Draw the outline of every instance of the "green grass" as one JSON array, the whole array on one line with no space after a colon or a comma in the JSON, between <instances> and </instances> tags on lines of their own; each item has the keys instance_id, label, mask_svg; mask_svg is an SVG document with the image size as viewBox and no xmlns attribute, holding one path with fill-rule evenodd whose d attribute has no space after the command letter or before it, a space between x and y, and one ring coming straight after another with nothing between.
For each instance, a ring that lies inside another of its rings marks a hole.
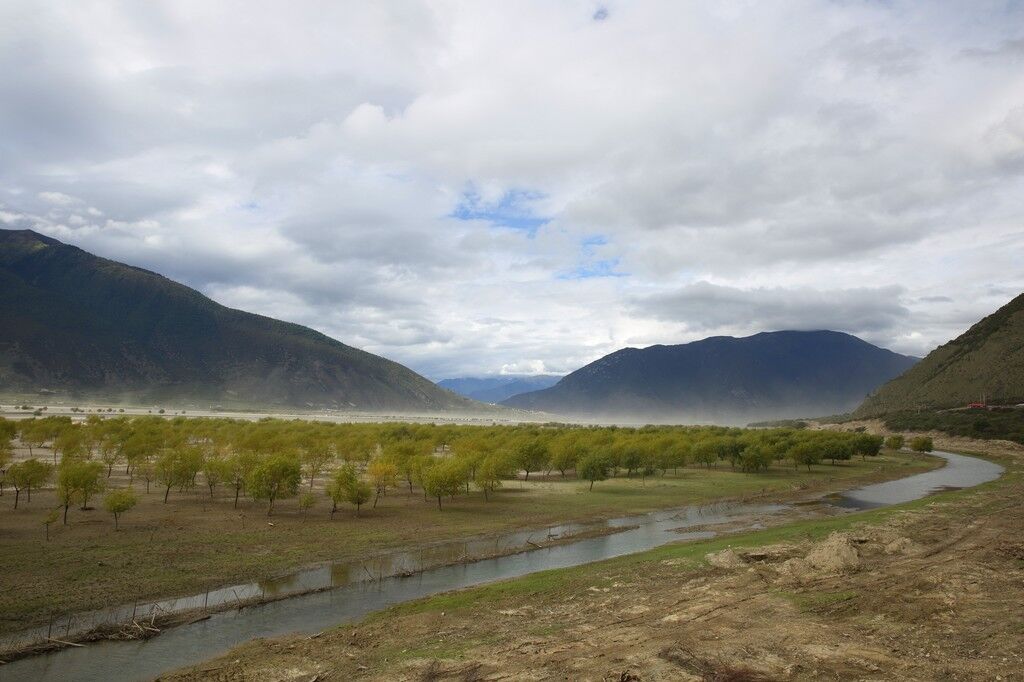
<instances>
[{"instance_id":1,"label":"green grass","mask_svg":"<svg viewBox=\"0 0 1024 682\"><path fill-rule=\"evenodd\" d=\"M0 591L0 631L13 631L61 614L162 597L198 593L213 587L267 578L318 563L362 559L398 548L548 526L560 522L612 517L722 499L789 493L799 487L838 488L878 476L892 478L933 466L934 461L908 454L816 467L810 473L788 467L774 468L767 473L745 474L723 466L716 469L682 469L677 476L607 480L588 492L587 485L571 478L509 483L487 503L478 491L446 504L443 511L404 491L388 493L377 510L369 510L358 520L346 509L329 521L323 499L304 523L294 508L295 500L281 501L269 526L263 507L246 501L236 512L224 494L212 501L200 492L184 495L174 493L166 506L157 492L147 495L137 486L143 501L123 518L121 532L113 532L112 519L102 511L70 511L71 526L51 528L52 540L44 543L41 519L54 503L51 492L33 494L33 503L12 511L8 494L0 502L0 572L8 589Z\"/></svg>"},{"instance_id":2,"label":"green grass","mask_svg":"<svg viewBox=\"0 0 1024 682\"><path fill-rule=\"evenodd\" d=\"M820 540L832 533L867 524L879 523L896 514L923 508L929 505L951 503L987 490L1008 485L1022 477L1021 468L1005 458L991 457L1009 468L1002 478L969 489L944 492L903 504L823 519L806 520L757 531L706 540L671 544L634 554L580 566L539 572L518 578L444 594L392 607L370 617L375 619L427 612L468 610L476 607L501 603L514 597L521 601L532 596L577 592L613 573L642 564L671 560L683 571L693 571L706 567L705 555L728 548L747 549L776 544ZM817 606L825 606L830 598L836 602L852 597L837 593L831 596L819 596ZM813 595L805 602L808 607L815 605Z\"/></svg>"}]
</instances>

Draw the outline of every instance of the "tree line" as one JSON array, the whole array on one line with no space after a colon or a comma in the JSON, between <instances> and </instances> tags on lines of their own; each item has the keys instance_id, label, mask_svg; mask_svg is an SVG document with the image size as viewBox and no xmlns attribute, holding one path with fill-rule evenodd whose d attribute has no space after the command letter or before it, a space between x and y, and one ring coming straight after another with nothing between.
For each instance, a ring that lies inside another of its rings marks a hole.
<instances>
[{"instance_id":1,"label":"tree line","mask_svg":"<svg viewBox=\"0 0 1024 682\"><path fill-rule=\"evenodd\" d=\"M341 505L350 505L357 516L364 505L376 506L381 497L401 486L444 509L444 501L477 489L489 500L507 480L556 473L563 479L573 475L593 490L595 484L616 476L647 478L688 467L728 467L754 475L775 466L811 467L878 455L883 446L899 450L904 444L902 436L881 437L869 434L783 428L749 429L705 426L591 427L561 425L477 426L397 424L338 424L269 418L255 422L228 419L143 416L90 416L81 423L66 417L45 417L13 422L0 419L0 495L5 484L14 489L15 508L34 491L53 482L65 525L70 508L77 503L84 509L103 492L115 468L123 469L130 488L110 490L102 502L116 522L139 501L130 486L144 485L147 494L160 493L166 504L172 495L203 489L212 499L220 489L237 505L242 496L266 503L269 516L281 499L296 498L303 516L326 496L332 519ZM11 464L12 441L16 438L29 452L30 458ZM918 437L911 444L916 451L931 451L931 440ZM45 446L52 451L46 456L36 452ZM313 489L318 480L323 488L319 496Z\"/></svg>"}]
</instances>

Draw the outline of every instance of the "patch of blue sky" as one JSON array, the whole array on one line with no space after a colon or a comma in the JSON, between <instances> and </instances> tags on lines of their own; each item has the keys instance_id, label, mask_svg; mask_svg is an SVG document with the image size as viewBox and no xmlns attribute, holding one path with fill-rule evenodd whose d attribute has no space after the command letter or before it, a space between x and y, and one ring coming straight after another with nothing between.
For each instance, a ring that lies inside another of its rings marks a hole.
<instances>
[{"instance_id":1,"label":"patch of blue sky","mask_svg":"<svg viewBox=\"0 0 1024 682\"><path fill-rule=\"evenodd\" d=\"M629 277L628 273L620 272L616 270L619 264L619 258L613 258L611 259L593 260L580 264L571 271L558 274L556 278L560 280L580 280L584 279L614 277L616 278Z\"/></svg>"},{"instance_id":2,"label":"patch of blue sky","mask_svg":"<svg viewBox=\"0 0 1024 682\"><path fill-rule=\"evenodd\" d=\"M499 200L490 202L484 201L477 192L471 190L463 193L463 198L449 216L461 220L479 220L488 222L495 226L525 231L532 237L540 227L550 222L551 218L534 214L532 204L545 197L542 193L523 190L511 190L504 193Z\"/></svg>"}]
</instances>

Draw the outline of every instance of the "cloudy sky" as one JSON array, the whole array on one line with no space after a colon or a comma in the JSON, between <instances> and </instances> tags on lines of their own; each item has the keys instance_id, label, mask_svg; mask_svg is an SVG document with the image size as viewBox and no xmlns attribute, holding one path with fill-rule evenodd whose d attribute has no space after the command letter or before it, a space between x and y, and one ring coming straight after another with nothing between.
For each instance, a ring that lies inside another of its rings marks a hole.
<instances>
[{"instance_id":1,"label":"cloudy sky","mask_svg":"<svg viewBox=\"0 0 1024 682\"><path fill-rule=\"evenodd\" d=\"M505 372L568 372L614 349L787 328L844 330L898 351L922 355L1024 290L1024 5L1013 2L746 1L742 2L345 2L6 0L0 4L0 227L35 229L101 255L147 267L197 288L221 303L309 325L340 340L404 363L432 378Z\"/></svg>"}]
</instances>

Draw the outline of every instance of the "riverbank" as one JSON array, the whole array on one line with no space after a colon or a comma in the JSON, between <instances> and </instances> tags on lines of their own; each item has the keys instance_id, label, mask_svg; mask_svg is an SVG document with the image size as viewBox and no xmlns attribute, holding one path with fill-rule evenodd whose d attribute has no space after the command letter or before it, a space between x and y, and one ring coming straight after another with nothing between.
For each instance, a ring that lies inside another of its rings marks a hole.
<instances>
[{"instance_id":1,"label":"riverbank","mask_svg":"<svg viewBox=\"0 0 1024 682\"><path fill-rule=\"evenodd\" d=\"M604 562L546 572L400 605L316 636L263 640L236 648L224 656L164 678L179 680L238 679L498 679L502 678L639 679L807 679L812 678L1017 679L1024 656L1021 645L1024 623L1018 608L1024 597L1024 547L1021 543L1024 449L972 442L971 451L986 451L1008 468L1003 478L971 490L944 493L902 506L795 524L708 541L676 544Z\"/></svg>"},{"instance_id":2,"label":"riverbank","mask_svg":"<svg viewBox=\"0 0 1024 682\"><path fill-rule=\"evenodd\" d=\"M331 521L323 507L307 518L282 505L269 520L262 508L246 500L233 510L231 497L221 493L212 498L200 491L174 496L164 505L160 494L141 495L141 504L122 519L122 531L114 532L111 519L101 510L71 512L71 526L51 528L52 540L44 543L41 519L55 504L53 491L34 492L32 503L0 514L0 570L9 589L0 594L0 632L9 633L62 620L71 613L177 595L201 594L205 590L252 580L264 580L325 563L369 558L399 548L420 547L457 538L493 536L526 528L542 529L554 523L603 519L716 500L779 499L907 475L936 465L921 456L890 453L870 460L818 466L811 473L782 466L756 475L720 469L685 469L647 480L619 478L599 483L591 493L582 482L557 478L510 482L487 502L479 492L460 498L440 512L424 502L420 492L392 491L359 519L344 511ZM5 504L14 502L7 494L2 499Z\"/></svg>"}]
</instances>

